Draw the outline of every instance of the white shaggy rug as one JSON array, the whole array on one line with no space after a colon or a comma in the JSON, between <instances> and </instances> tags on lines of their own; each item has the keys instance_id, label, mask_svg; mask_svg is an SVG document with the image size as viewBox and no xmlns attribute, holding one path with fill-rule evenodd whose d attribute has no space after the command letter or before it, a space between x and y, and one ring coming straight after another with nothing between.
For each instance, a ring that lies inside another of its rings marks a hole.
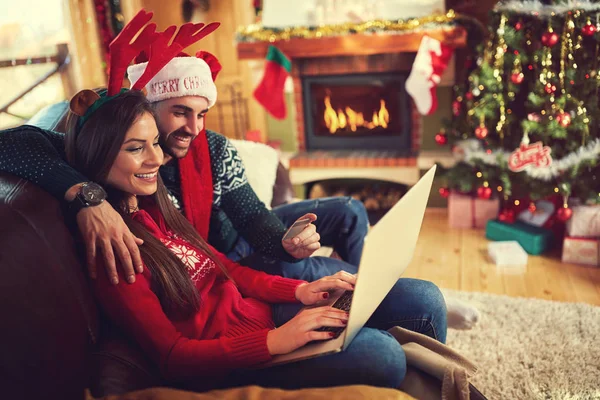
<instances>
[{"instance_id":1,"label":"white shaggy rug","mask_svg":"<svg viewBox=\"0 0 600 400\"><path fill-rule=\"evenodd\" d=\"M600 399L600 307L576 303L565 303L534 299L517 298L488 294L463 292L444 289L444 294L472 304L480 310L480 320L473 329L465 331L449 329L447 343L476 364L480 370L471 382L490 400L501 399L530 400L561 400Z\"/></svg>"}]
</instances>

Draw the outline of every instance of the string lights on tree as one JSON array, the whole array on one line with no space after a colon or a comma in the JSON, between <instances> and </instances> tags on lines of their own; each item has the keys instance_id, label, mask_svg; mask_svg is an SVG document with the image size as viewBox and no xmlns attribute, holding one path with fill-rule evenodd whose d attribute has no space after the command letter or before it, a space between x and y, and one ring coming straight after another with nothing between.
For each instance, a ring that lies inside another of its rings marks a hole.
<instances>
[{"instance_id":1,"label":"string lights on tree","mask_svg":"<svg viewBox=\"0 0 600 400\"><path fill-rule=\"evenodd\" d=\"M455 98L452 104L452 120L445 128L445 133L458 163L445 173L448 190L471 194L476 197L499 196L503 204L499 218L512 222L520 210L535 212L536 202L542 199L556 199L556 219L564 222L570 218L572 202L599 204L600 146L600 39L599 30L600 4L584 1L551 5L534 2L511 1L498 4L490 16L489 35L471 35L486 38L483 43L469 45L476 51L468 57L478 62L469 63L463 85L455 85Z\"/></svg>"}]
</instances>

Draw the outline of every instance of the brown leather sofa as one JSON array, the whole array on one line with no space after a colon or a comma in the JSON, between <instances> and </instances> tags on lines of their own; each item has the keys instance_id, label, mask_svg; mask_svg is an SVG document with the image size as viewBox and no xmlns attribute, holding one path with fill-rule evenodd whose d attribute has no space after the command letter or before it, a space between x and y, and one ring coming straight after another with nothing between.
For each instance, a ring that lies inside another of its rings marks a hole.
<instances>
[{"instance_id":1,"label":"brown leather sofa","mask_svg":"<svg viewBox=\"0 0 600 400\"><path fill-rule=\"evenodd\" d=\"M0 331L0 398L9 399L82 399L87 387L95 397L130 392L122 397L114 396L109 398L206 399L191 393L158 389L131 393L131 391L163 385L159 376L140 350L108 326L102 319L88 288L87 275L79 258L70 232L64 223L60 202L33 184L0 171L0 320L2 324ZM245 398L383 398L408 399L402 392L376 388L348 386L339 388L286 392L256 388L246 388L214 393L214 398L240 399ZM61 103L39 113L28 123L43 128L61 130L66 105ZM285 168L281 167L275 187L274 205L290 200L292 192Z\"/></svg>"}]
</instances>

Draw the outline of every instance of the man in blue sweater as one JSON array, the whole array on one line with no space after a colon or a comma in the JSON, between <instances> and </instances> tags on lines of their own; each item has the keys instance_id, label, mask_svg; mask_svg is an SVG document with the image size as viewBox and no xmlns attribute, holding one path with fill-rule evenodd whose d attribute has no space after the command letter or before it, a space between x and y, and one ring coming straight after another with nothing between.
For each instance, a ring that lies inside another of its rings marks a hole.
<instances>
[{"instance_id":1,"label":"man in blue sweater","mask_svg":"<svg viewBox=\"0 0 600 400\"><path fill-rule=\"evenodd\" d=\"M204 128L204 116L216 100L217 92L213 80L221 66L211 54L203 53L201 57L176 57L146 86L149 100L155 104L165 162L159 171L173 201L215 248L237 261L252 267L288 277L311 280L343 270L354 273L359 262L368 225L366 211L360 202L347 197L304 201L278 207L270 211L258 198L248 183L243 164L234 147L224 136ZM72 169L64 160L63 134L27 127L20 127L0 133L0 169L32 181L59 198L70 203L87 247L87 260L92 278L96 276L95 261L99 249L103 253L111 280L118 284L115 258L119 258L128 282L135 282L134 268L141 265L138 247L141 241L133 236L120 217L107 202L102 201L103 191L79 172ZM294 238L282 240L284 233L297 219L308 217L313 222ZM321 244L332 246L346 262L330 258L309 257ZM141 75L146 63L138 63L127 70L132 84ZM89 201L90 194L97 201Z\"/></svg>"}]
</instances>

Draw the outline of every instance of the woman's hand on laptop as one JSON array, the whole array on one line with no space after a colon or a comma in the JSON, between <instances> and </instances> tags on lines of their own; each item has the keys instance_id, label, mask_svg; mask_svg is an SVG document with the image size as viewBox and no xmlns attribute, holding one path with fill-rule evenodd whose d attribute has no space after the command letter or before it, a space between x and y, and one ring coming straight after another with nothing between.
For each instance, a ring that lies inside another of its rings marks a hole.
<instances>
[{"instance_id":1,"label":"woman's hand on laptop","mask_svg":"<svg viewBox=\"0 0 600 400\"><path fill-rule=\"evenodd\" d=\"M331 292L348 290L352 291L356 282L356 276L345 271L340 271L333 275L324 277L318 280L312 282L299 285L296 290L295 295L296 298L305 305L312 305L324 300L328 299Z\"/></svg>"},{"instance_id":2,"label":"woman's hand on laptop","mask_svg":"<svg viewBox=\"0 0 600 400\"><path fill-rule=\"evenodd\" d=\"M287 354L303 346L312 341L319 341L331 339L335 335L333 332L321 331L315 331L322 327L346 327L349 315L345 311L333 308L328 306L304 309L288 322L281 326L268 332L267 339L267 347L270 355Z\"/></svg>"}]
</instances>

